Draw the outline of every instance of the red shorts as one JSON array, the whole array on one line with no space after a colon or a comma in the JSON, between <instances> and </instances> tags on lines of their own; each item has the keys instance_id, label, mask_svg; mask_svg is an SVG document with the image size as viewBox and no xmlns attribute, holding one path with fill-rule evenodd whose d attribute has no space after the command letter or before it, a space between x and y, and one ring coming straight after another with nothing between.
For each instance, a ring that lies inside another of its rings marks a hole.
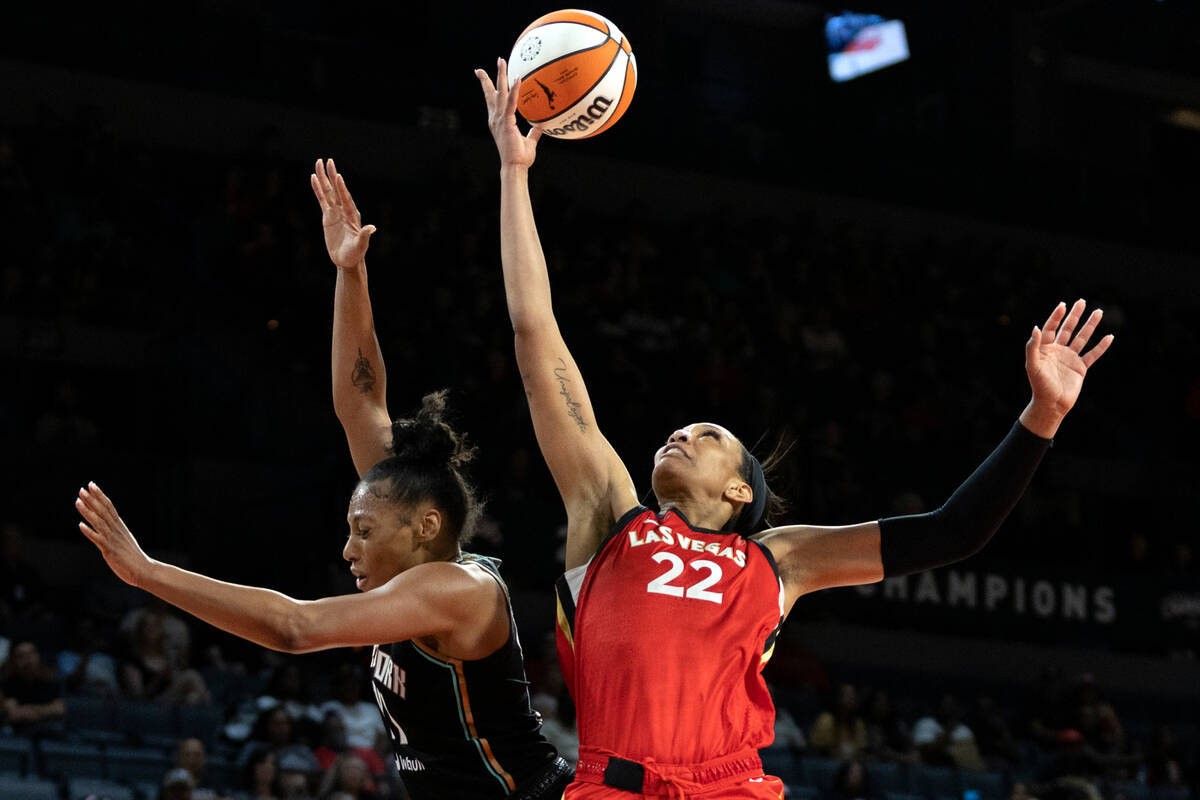
<instances>
[{"instance_id":1,"label":"red shorts","mask_svg":"<svg viewBox=\"0 0 1200 800\"><path fill-rule=\"evenodd\" d=\"M784 784L776 777L764 776L757 751L748 750L699 764L680 765L629 761L613 754L582 746L574 782L568 786L563 796L564 800L632 800L637 797L710 800L783 800ZM640 781L640 792L635 788Z\"/></svg>"}]
</instances>

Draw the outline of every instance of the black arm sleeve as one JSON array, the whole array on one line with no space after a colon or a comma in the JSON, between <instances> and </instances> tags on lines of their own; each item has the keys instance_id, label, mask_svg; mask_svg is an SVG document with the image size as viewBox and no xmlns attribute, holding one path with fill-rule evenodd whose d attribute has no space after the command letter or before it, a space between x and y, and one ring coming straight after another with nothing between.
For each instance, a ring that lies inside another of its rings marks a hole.
<instances>
[{"instance_id":1,"label":"black arm sleeve","mask_svg":"<svg viewBox=\"0 0 1200 800\"><path fill-rule=\"evenodd\" d=\"M940 508L925 514L886 518L879 521L881 557L885 578L906 575L959 561L979 551L989 540L1019 500L1051 442L1036 435L1017 422L1002 442Z\"/></svg>"}]
</instances>

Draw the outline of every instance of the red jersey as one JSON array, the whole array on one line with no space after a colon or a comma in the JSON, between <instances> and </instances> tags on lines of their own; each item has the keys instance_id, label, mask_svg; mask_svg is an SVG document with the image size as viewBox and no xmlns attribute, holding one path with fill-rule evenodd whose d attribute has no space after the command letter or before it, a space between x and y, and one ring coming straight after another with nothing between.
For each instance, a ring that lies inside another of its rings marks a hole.
<instances>
[{"instance_id":1,"label":"red jersey","mask_svg":"<svg viewBox=\"0 0 1200 800\"><path fill-rule=\"evenodd\" d=\"M558 647L563 674L576 705L580 746L618 753L625 758L669 764L697 764L768 746L773 739L774 707L760 671L771 655L782 618L783 589L773 557L765 546L736 534L694 528L674 509L661 516L640 505L624 515L589 563L569 571L558 582Z\"/></svg>"}]
</instances>

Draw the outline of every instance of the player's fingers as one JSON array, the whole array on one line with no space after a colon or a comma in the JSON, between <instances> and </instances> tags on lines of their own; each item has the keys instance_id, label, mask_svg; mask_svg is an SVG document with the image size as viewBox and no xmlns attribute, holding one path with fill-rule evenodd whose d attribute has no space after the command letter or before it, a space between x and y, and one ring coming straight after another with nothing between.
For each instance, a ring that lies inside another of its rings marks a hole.
<instances>
[{"instance_id":1,"label":"player's fingers","mask_svg":"<svg viewBox=\"0 0 1200 800\"><path fill-rule=\"evenodd\" d=\"M374 234L377 230L376 226L372 225L366 225L361 229L361 233L370 236Z\"/></svg>"},{"instance_id":2,"label":"player's fingers","mask_svg":"<svg viewBox=\"0 0 1200 800\"><path fill-rule=\"evenodd\" d=\"M106 522L98 509L94 508L84 497L80 497L76 502L76 507L81 516L89 523L96 528L105 528Z\"/></svg>"},{"instance_id":3,"label":"player's fingers","mask_svg":"<svg viewBox=\"0 0 1200 800\"><path fill-rule=\"evenodd\" d=\"M323 209L329 204L321 188L320 183L315 172L310 175L310 180L314 193Z\"/></svg>"},{"instance_id":4,"label":"player's fingers","mask_svg":"<svg viewBox=\"0 0 1200 800\"><path fill-rule=\"evenodd\" d=\"M1044 323L1041 329L1052 337L1066 312L1066 306L1065 302L1060 302L1054 309Z\"/></svg>"},{"instance_id":5,"label":"player's fingers","mask_svg":"<svg viewBox=\"0 0 1200 800\"><path fill-rule=\"evenodd\" d=\"M99 547L103 541L103 537L92 529L84 522L79 522L78 525L81 532L91 541Z\"/></svg>"},{"instance_id":6,"label":"player's fingers","mask_svg":"<svg viewBox=\"0 0 1200 800\"><path fill-rule=\"evenodd\" d=\"M119 525L121 520L113 502L96 483L93 481L88 484L89 489L99 499L99 505L107 520L114 525Z\"/></svg>"},{"instance_id":7,"label":"player's fingers","mask_svg":"<svg viewBox=\"0 0 1200 800\"><path fill-rule=\"evenodd\" d=\"M1104 312L1099 308L1092 311L1083 325L1078 331L1072 340L1069 347L1077 353L1081 352L1100 321Z\"/></svg>"},{"instance_id":8,"label":"player's fingers","mask_svg":"<svg viewBox=\"0 0 1200 800\"><path fill-rule=\"evenodd\" d=\"M1035 325L1027 342L1025 348L1027 365L1032 366L1036 364L1040 358L1040 347L1042 335L1042 331Z\"/></svg>"},{"instance_id":9,"label":"player's fingers","mask_svg":"<svg viewBox=\"0 0 1200 800\"><path fill-rule=\"evenodd\" d=\"M536 144L542 136L544 129L539 125L535 125L528 131L527 137L532 143Z\"/></svg>"},{"instance_id":10,"label":"player's fingers","mask_svg":"<svg viewBox=\"0 0 1200 800\"><path fill-rule=\"evenodd\" d=\"M1114 334L1109 334L1104 337L1089 351L1081 356L1083 362L1085 367L1089 368L1104 354L1115 339Z\"/></svg>"},{"instance_id":11,"label":"player's fingers","mask_svg":"<svg viewBox=\"0 0 1200 800\"><path fill-rule=\"evenodd\" d=\"M491 78L483 69L476 68L475 74L480 82L486 105L490 115L494 108L495 104L496 90Z\"/></svg>"},{"instance_id":12,"label":"player's fingers","mask_svg":"<svg viewBox=\"0 0 1200 800\"><path fill-rule=\"evenodd\" d=\"M346 208L357 213L356 205L348 190L344 178L339 174L336 179L336 186L340 204Z\"/></svg>"},{"instance_id":13,"label":"player's fingers","mask_svg":"<svg viewBox=\"0 0 1200 800\"><path fill-rule=\"evenodd\" d=\"M507 101L505 107L505 112L506 116L513 116L515 115L520 95L520 91L522 83L519 78L511 88L507 97Z\"/></svg>"},{"instance_id":14,"label":"player's fingers","mask_svg":"<svg viewBox=\"0 0 1200 800\"><path fill-rule=\"evenodd\" d=\"M329 188L333 202L338 205L344 205L342 193L339 189L339 185L341 182L341 177L337 171L333 158L328 158L326 162L329 182Z\"/></svg>"},{"instance_id":15,"label":"player's fingers","mask_svg":"<svg viewBox=\"0 0 1200 800\"><path fill-rule=\"evenodd\" d=\"M1055 343L1063 345L1068 345L1076 327L1086 307L1086 302L1082 299L1078 299L1072 306L1059 329L1055 338Z\"/></svg>"}]
</instances>

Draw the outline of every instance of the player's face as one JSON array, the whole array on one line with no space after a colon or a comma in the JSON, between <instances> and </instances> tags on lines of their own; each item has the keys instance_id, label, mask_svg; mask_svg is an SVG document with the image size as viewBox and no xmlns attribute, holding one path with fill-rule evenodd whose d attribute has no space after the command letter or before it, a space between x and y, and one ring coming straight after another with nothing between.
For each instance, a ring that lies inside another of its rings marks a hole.
<instances>
[{"instance_id":1,"label":"player's face","mask_svg":"<svg viewBox=\"0 0 1200 800\"><path fill-rule=\"evenodd\" d=\"M399 508L372 492L370 486L360 483L350 501L348 513L349 533L342 555L350 564L350 571L355 576L357 589L367 591L383 585L398 574L418 563L414 541L417 520L405 509Z\"/></svg>"},{"instance_id":2,"label":"player's face","mask_svg":"<svg viewBox=\"0 0 1200 800\"><path fill-rule=\"evenodd\" d=\"M732 480L738 480L742 459L742 447L738 439L723 426L708 422L692 424L674 431L655 455L652 485L659 498L680 495L718 497L722 495Z\"/></svg>"}]
</instances>

